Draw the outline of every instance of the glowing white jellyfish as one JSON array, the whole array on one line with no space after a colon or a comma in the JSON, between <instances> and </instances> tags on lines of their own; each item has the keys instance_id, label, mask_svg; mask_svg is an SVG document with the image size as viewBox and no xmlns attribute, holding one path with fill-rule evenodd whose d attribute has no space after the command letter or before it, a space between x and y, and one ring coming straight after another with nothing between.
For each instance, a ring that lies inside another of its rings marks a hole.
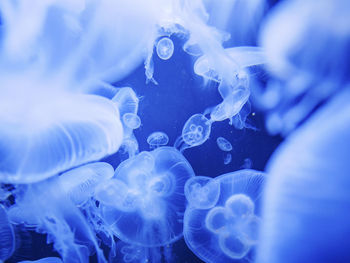
<instances>
[{"instance_id":1,"label":"glowing white jellyfish","mask_svg":"<svg viewBox=\"0 0 350 263\"><path fill-rule=\"evenodd\" d=\"M209 263L214 262L237 262L247 260L253 260L253 250L258 241L258 231L260 223L260 198L265 176L262 172L251 170L242 170L222 175L213 179L208 177L207 181L216 181L217 185L211 189L220 195L215 199L207 195L207 200L213 200L207 207L196 205L202 202L202 196L198 194L194 195L194 191L199 191L193 186L191 191L186 191L186 197L189 201L190 205L186 210L184 218L184 238L189 248L200 258L204 261ZM190 181L188 185L194 185ZM194 178L189 179L194 182Z\"/></svg>"},{"instance_id":2,"label":"glowing white jellyfish","mask_svg":"<svg viewBox=\"0 0 350 263\"><path fill-rule=\"evenodd\" d=\"M198 146L204 143L209 137L211 130L211 124L213 123L202 114L193 114L187 121L184 126L182 131L182 135L177 139L174 146L182 151L188 148Z\"/></svg>"},{"instance_id":3,"label":"glowing white jellyfish","mask_svg":"<svg viewBox=\"0 0 350 263\"><path fill-rule=\"evenodd\" d=\"M120 164L115 172L115 176L109 181L100 185L96 191L95 197L101 204L101 216L114 235L125 242L136 245L149 247L162 246L175 242L181 237L183 229L182 220L186 205L186 201L184 193L184 185L186 181L194 175L192 168L182 154L174 148L170 147L161 147L149 152L142 152L134 157L127 160Z\"/></svg>"},{"instance_id":4,"label":"glowing white jellyfish","mask_svg":"<svg viewBox=\"0 0 350 263\"><path fill-rule=\"evenodd\" d=\"M0 116L1 151L7 155L0 164L0 178L1 182L18 183L24 183L35 182L49 177L75 166L99 159L118 150L122 142L123 132L118 109L114 103L102 97L91 95L72 94L52 91L49 96L53 99L48 99L48 94L35 94L35 90L30 87L19 87L16 91L12 91L1 97Z\"/></svg>"},{"instance_id":5,"label":"glowing white jellyfish","mask_svg":"<svg viewBox=\"0 0 350 263\"><path fill-rule=\"evenodd\" d=\"M157 131L159 132L154 132L147 137L147 142L149 145L151 149L157 148L160 146L164 146L168 144L169 140L169 139L168 135L163 132Z\"/></svg>"},{"instance_id":6,"label":"glowing white jellyfish","mask_svg":"<svg viewBox=\"0 0 350 263\"><path fill-rule=\"evenodd\" d=\"M141 125L141 120L139 116L133 113L126 113L122 116L123 122L126 126L133 130L139 128Z\"/></svg>"},{"instance_id":7,"label":"glowing white jellyfish","mask_svg":"<svg viewBox=\"0 0 350 263\"><path fill-rule=\"evenodd\" d=\"M219 148L223 151L224 151L228 152L232 150L232 144L226 139L222 137L218 137L217 140L217 144Z\"/></svg>"},{"instance_id":8,"label":"glowing white jellyfish","mask_svg":"<svg viewBox=\"0 0 350 263\"><path fill-rule=\"evenodd\" d=\"M159 40L156 46L157 55L158 55L160 59L167 60L171 58L173 54L174 50L174 46L173 42L170 38L166 37L164 37Z\"/></svg>"}]
</instances>

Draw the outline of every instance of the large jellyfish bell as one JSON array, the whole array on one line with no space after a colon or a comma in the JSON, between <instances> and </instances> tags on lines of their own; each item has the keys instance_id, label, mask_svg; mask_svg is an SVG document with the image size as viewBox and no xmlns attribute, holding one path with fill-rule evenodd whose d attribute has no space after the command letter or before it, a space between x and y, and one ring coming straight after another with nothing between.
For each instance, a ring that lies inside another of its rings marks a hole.
<instances>
[{"instance_id":1,"label":"large jellyfish bell","mask_svg":"<svg viewBox=\"0 0 350 263\"><path fill-rule=\"evenodd\" d=\"M204 261L209 263L220 262L244 262L253 260L254 256L254 247L258 241L258 231L260 223L260 197L265 175L261 172L250 170L241 170L236 172L225 174L215 178L197 177L191 178L186 184L185 191L189 204L184 217L184 238L189 248L200 258ZM202 194L206 192L206 196Z\"/></svg>"},{"instance_id":2,"label":"large jellyfish bell","mask_svg":"<svg viewBox=\"0 0 350 263\"><path fill-rule=\"evenodd\" d=\"M186 199L184 193L184 186L186 181L195 175L190 165L180 152L171 147L161 147L149 152L142 152L134 157L123 162L116 170L114 178L99 186L96 190L96 199L101 202L102 217L114 234L120 239L128 243L143 246L161 246L172 243L181 237L183 229L182 220L186 205Z\"/></svg>"},{"instance_id":3,"label":"large jellyfish bell","mask_svg":"<svg viewBox=\"0 0 350 263\"><path fill-rule=\"evenodd\" d=\"M1 158L0 169L0 178L2 182L15 183L27 183L34 182L44 179L75 166L99 159L118 150L123 138L123 131L119 116L119 111L115 104L109 100L95 95L73 94L55 89L46 91L42 89L38 90L32 87L26 87L24 83L16 83L23 86L8 91L5 95L0 97L0 154ZM5 85L12 84L5 81ZM43 85L39 81L38 85Z\"/></svg>"}]
</instances>

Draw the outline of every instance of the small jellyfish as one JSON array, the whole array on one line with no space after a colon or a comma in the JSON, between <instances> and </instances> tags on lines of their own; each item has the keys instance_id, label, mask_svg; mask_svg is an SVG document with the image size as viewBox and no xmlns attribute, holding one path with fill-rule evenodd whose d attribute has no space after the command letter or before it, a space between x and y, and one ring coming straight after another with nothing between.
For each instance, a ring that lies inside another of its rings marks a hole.
<instances>
[{"instance_id":1,"label":"small jellyfish","mask_svg":"<svg viewBox=\"0 0 350 263\"><path fill-rule=\"evenodd\" d=\"M224 151L228 152L232 150L232 144L226 139L222 137L218 137L217 140L217 144L219 148L223 151Z\"/></svg>"},{"instance_id":2,"label":"small jellyfish","mask_svg":"<svg viewBox=\"0 0 350 263\"><path fill-rule=\"evenodd\" d=\"M198 209L207 209L213 207L217 202L219 198L220 194L220 184L213 179L209 177L200 176L196 176L191 178L186 182L185 187L185 195L190 205L190 206L194 207Z\"/></svg>"},{"instance_id":3,"label":"small jellyfish","mask_svg":"<svg viewBox=\"0 0 350 263\"><path fill-rule=\"evenodd\" d=\"M156 48L157 54L161 59L166 60L170 59L174 52L174 46L173 42L170 38L166 37L164 37L158 41Z\"/></svg>"},{"instance_id":4,"label":"small jellyfish","mask_svg":"<svg viewBox=\"0 0 350 263\"><path fill-rule=\"evenodd\" d=\"M11 257L15 249L15 236L13 228L11 224L8 219L7 213L5 209L5 207L0 204L0 261L2 260L6 260Z\"/></svg>"},{"instance_id":5,"label":"small jellyfish","mask_svg":"<svg viewBox=\"0 0 350 263\"><path fill-rule=\"evenodd\" d=\"M254 253L251 253L258 241L258 231L260 224L260 198L265 176L264 173L253 170L242 170L222 175L213 179L220 185L220 193L215 203L206 209L193 205L187 207L184 217L184 237L188 246L199 258L208 263L221 262L238 262L242 260L250 261L254 260ZM192 177L189 181L194 180Z\"/></svg>"},{"instance_id":6,"label":"small jellyfish","mask_svg":"<svg viewBox=\"0 0 350 263\"><path fill-rule=\"evenodd\" d=\"M151 247L162 246L172 243L179 239L183 232L183 216L186 206L186 199L184 193L184 186L186 181L195 175L188 162L179 151L172 147L161 147L149 152L142 152L135 156L121 163L115 171L115 176L111 179L111 183L102 184L96 192L95 198L101 201L101 216L107 225L106 227L112 231L114 235L123 241L134 245Z\"/></svg>"},{"instance_id":7,"label":"small jellyfish","mask_svg":"<svg viewBox=\"0 0 350 263\"><path fill-rule=\"evenodd\" d=\"M202 114L193 114L187 121L184 126L182 131L182 135L177 139L174 146L179 149L181 152L188 148L198 146L204 143L209 137L211 130L211 124L213 123Z\"/></svg>"},{"instance_id":8,"label":"small jellyfish","mask_svg":"<svg viewBox=\"0 0 350 263\"><path fill-rule=\"evenodd\" d=\"M95 190L96 186L106 180L110 179L114 174L114 169L110 164L102 162L97 162L81 166L64 173L59 177L59 183L63 190L74 204L80 206L87 202L88 200L93 194Z\"/></svg>"},{"instance_id":9,"label":"small jellyfish","mask_svg":"<svg viewBox=\"0 0 350 263\"><path fill-rule=\"evenodd\" d=\"M228 154L225 154L224 159L224 164L227 165L231 163L232 159L232 155L230 153L226 153Z\"/></svg>"},{"instance_id":10,"label":"small jellyfish","mask_svg":"<svg viewBox=\"0 0 350 263\"><path fill-rule=\"evenodd\" d=\"M141 120L139 116L133 113L125 113L122 117L123 123L128 127L133 130L139 128L141 124Z\"/></svg>"},{"instance_id":11,"label":"small jellyfish","mask_svg":"<svg viewBox=\"0 0 350 263\"><path fill-rule=\"evenodd\" d=\"M141 125L141 120L137 115L139 103L139 99L133 89L129 87L121 87L118 91L114 96L112 100L118 107L121 117L122 115L123 133L123 138L122 145L121 149L128 153L129 158L133 156L138 153L139 146L137 141L132 131L137 128Z\"/></svg>"},{"instance_id":12,"label":"small jellyfish","mask_svg":"<svg viewBox=\"0 0 350 263\"><path fill-rule=\"evenodd\" d=\"M253 167L253 163L251 159L249 158L245 158L243 162L243 165L240 167L243 169L251 169Z\"/></svg>"},{"instance_id":13,"label":"small jellyfish","mask_svg":"<svg viewBox=\"0 0 350 263\"><path fill-rule=\"evenodd\" d=\"M161 146L167 145L167 144L169 141L168 135L163 132L161 132L157 131L159 132L154 132L147 137L147 142L149 145L151 149L157 148Z\"/></svg>"}]
</instances>

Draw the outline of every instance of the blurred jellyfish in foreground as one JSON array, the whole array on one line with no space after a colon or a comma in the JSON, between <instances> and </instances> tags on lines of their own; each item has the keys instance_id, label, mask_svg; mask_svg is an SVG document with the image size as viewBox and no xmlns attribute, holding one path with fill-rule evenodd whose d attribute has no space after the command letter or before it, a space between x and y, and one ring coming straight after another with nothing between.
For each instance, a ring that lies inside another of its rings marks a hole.
<instances>
[{"instance_id":1,"label":"blurred jellyfish in foreground","mask_svg":"<svg viewBox=\"0 0 350 263\"><path fill-rule=\"evenodd\" d=\"M29 95L30 87L25 91L13 91L13 100L8 100L8 96L1 97L3 101L0 107L5 107L1 111L0 121L1 131L1 147L2 161L0 165L0 181L11 183L27 183L34 182L44 179L75 166L98 159L117 151L122 141L123 132L117 107L110 101L104 98L93 95L76 95L57 93L50 93L54 100L46 100L42 96L34 97ZM25 112L25 118L18 118L22 115L21 111ZM22 100L22 104L12 103L17 101Z\"/></svg>"},{"instance_id":2,"label":"blurred jellyfish in foreground","mask_svg":"<svg viewBox=\"0 0 350 263\"><path fill-rule=\"evenodd\" d=\"M286 135L294 130L309 116L330 97L346 87L349 82L348 47L350 31L347 19L347 15L350 8L348 2L340 0L332 1L324 1L316 7L310 0L304 6L303 1L295 0L278 5L268 18L263 27L260 41L266 53L267 62L267 68L275 77L268 85L265 90L260 90L255 86L255 95L258 101L267 112L267 127L271 133ZM329 50L330 41L333 48ZM292 23L289 21L297 21Z\"/></svg>"},{"instance_id":3,"label":"blurred jellyfish in foreground","mask_svg":"<svg viewBox=\"0 0 350 263\"><path fill-rule=\"evenodd\" d=\"M170 59L173 54L174 50L174 46L173 42L170 38L166 37L164 37L158 41L156 48L157 54L161 59L166 60Z\"/></svg>"},{"instance_id":4,"label":"blurred jellyfish in foreground","mask_svg":"<svg viewBox=\"0 0 350 263\"><path fill-rule=\"evenodd\" d=\"M173 243L182 236L183 226L182 220L186 205L186 199L184 195L184 186L186 181L195 175L190 165L180 152L171 147L161 147L149 152L142 152L132 158L125 161L118 166L112 179L101 185L96 190L95 198L101 203L101 213L103 219L115 236L125 242L136 245L149 247L156 246L162 246Z\"/></svg>"},{"instance_id":5,"label":"blurred jellyfish in foreground","mask_svg":"<svg viewBox=\"0 0 350 263\"><path fill-rule=\"evenodd\" d=\"M177 139L174 146L182 152L183 151L188 148L198 146L204 143L209 137L211 130L211 124L213 123L202 114L193 114L187 121L184 126L182 131L182 135Z\"/></svg>"},{"instance_id":6,"label":"blurred jellyfish in foreground","mask_svg":"<svg viewBox=\"0 0 350 263\"><path fill-rule=\"evenodd\" d=\"M226 139L222 137L218 137L217 140L217 144L220 149L220 150L228 152L232 150L232 144Z\"/></svg>"},{"instance_id":7,"label":"blurred jellyfish in foreground","mask_svg":"<svg viewBox=\"0 0 350 263\"><path fill-rule=\"evenodd\" d=\"M158 147L167 145L169 141L169 138L167 134L163 132L157 131L159 132L154 132L147 137L147 142L149 145L151 149L158 148Z\"/></svg>"},{"instance_id":8,"label":"blurred jellyfish in foreground","mask_svg":"<svg viewBox=\"0 0 350 263\"><path fill-rule=\"evenodd\" d=\"M6 260L11 257L15 249L15 235L14 230L10 222L9 222L6 210L4 206L0 204L0 260Z\"/></svg>"},{"instance_id":9,"label":"blurred jellyfish in foreground","mask_svg":"<svg viewBox=\"0 0 350 263\"><path fill-rule=\"evenodd\" d=\"M350 121L349 56L350 30L348 18L350 3L346 1L323 1L316 4L312 1L284 1L277 7L263 30L262 41L266 48L269 61L268 65L277 80L269 85L264 98L270 110L267 126L274 133L290 134L274 153L267 166L267 171L269 175L263 200L261 236L261 245L258 250L257 263L298 262L350 262L349 242L345 242L350 232L350 197L349 193L350 181L349 157L350 153ZM276 41L277 34L282 39L282 41Z\"/></svg>"},{"instance_id":10,"label":"blurred jellyfish in foreground","mask_svg":"<svg viewBox=\"0 0 350 263\"><path fill-rule=\"evenodd\" d=\"M190 179L186 184L185 191L189 204L184 217L184 237L188 246L199 258L208 263L215 262L248 262L254 259L254 248L258 241L258 233L260 222L260 201L261 193L265 179L264 173L253 170L241 170L214 178L196 177Z\"/></svg>"}]
</instances>

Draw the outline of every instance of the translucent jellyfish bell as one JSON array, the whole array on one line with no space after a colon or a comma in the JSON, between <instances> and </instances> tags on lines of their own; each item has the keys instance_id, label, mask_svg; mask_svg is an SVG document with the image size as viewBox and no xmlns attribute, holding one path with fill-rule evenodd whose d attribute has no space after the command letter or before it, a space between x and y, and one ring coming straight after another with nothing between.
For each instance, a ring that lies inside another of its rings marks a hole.
<instances>
[{"instance_id":1,"label":"translucent jellyfish bell","mask_svg":"<svg viewBox=\"0 0 350 263\"><path fill-rule=\"evenodd\" d=\"M224 151L228 152L232 150L232 144L226 139L222 137L218 137L217 140L217 144L219 148L223 151Z\"/></svg>"},{"instance_id":2,"label":"translucent jellyfish bell","mask_svg":"<svg viewBox=\"0 0 350 263\"><path fill-rule=\"evenodd\" d=\"M194 114L188 119L183 128L182 132L182 136L177 139L174 146L182 151L187 148L198 146L204 143L209 137L211 130L211 124L213 123L202 114Z\"/></svg>"},{"instance_id":3,"label":"translucent jellyfish bell","mask_svg":"<svg viewBox=\"0 0 350 263\"><path fill-rule=\"evenodd\" d=\"M93 195L96 187L101 183L113 177L114 173L114 169L110 164L102 162L97 162L95 163L87 164L71 170L60 175L59 180L61 186L63 190L71 200L75 204L80 206L87 202Z\"/></svg>"},{"instance_id":4,"label":"translucent jellyfish bell","mask_svg":"<svg viewBox=\"0 0 350 263\"><path fill-rule=\"evenodd\" d=\"M11 224L8 219L7 213L5 207L0 204L0 260L4 261L11 257L15 249L15 236L13 228Z\"/></svg>"},{"instance_id":5,"label":"translucent jellyfish bell","mask_svg":"<svg viewBox=\"0 0 350 263\"><path fill-rule=\"evenodd\" d=\"M141 120L139 116L133 113L125 113L122 117L123 123L129 128L134 130L135 129L139 128L141 125Z\"/></svg>"},{"instance_id":6,"label":"translucent jellyfish bell","mask_svg":"<svg viewBox=\"0 0 350 263\"><path fill-rule=\"evenodd\" d=\"M253 170L242 170L222 175L212 179L220 185L220 193L216 203L206 209L201 208L195 205L187 207L184 217L184 237L188 246L199 258L208 263L221 262L242 262L255 260L253 250L258 241L258 231L260 224L260 198L265 176L264 173Z\"/></svg>"},{"instance_id":7,"label":"translucent jellyfish bell","mask_svg":"<svg viewBox=\"0 0 350 263\"><path fill-rule=\"evenodd\" d=\"M118 187L112 187L111 196L109 193L105 200L101 199L101 209L102 217L115 236L124 241L131 244L150 247L157 246L162 246L172 243L181 237L183 230L182 220L186 205L186 199L184 193L184 186L186 181L195 175L190 165L180 152L171 147L161 147L149 152L142 152L134 157L125 161L119 165L112 180L116 181ZM123 209L120 204L114 204L121 200L130 200L133 206L130 210ZM98 192L95 199L100 200ZM110 203L104 202L108 199Z\"/></svg>"},{"instance_id":8,"label":"translucent jellyfish bell","mask_svg":"<svg viewBox=\"0 0 350 263\"><path fill-rule=\"evenodd\" d=\"M219 198L220 194L220 184L213 179L209 177L200 176L196 176L191 178L186 182L185 187L185 194L190 206L194 207L198 209L207 209L213 207L217 202Z\"/></svg>"},{"instance_id":9,"label":"translucent jellyfish bell","mask_svg":"<svg viewBox=\"0 0 350 263\"><path fill-rule=\"evenodd\" d=\"M173 42L170 38L166 37L164 37L158 41L156 48L157 54L161 59L166 60L170 59L173 54L174 50L174 46Z\"/></svg>"},{"instance_id":10,"label":"translucent jellyfish bell","mask_svg":"<svg viewBox=\"0 0 350 263\"><path fill-rule=\"evenodd\" d=\"M147 142L149 145L151 149L157 148L160 146L168 145L166 144L169 142L169 138L168 135L163 132L161 132L157 131L159 132L154 132L147 137Z\"/></svg>"},{"instance_id":11,"label":"translucent jellyfish bell","mask_svg":"<svg viewBox=\"0 0 350 263\"><path fill-rule=\"evenodd\" d=\"M119 111L115 104L109 100L98 96L66 93L59 91L31 90L31 86L26 90L22 89L2 94L0 106L0 136L2 161L0 165L0 181L11 183L27 183L39 181L81 164L97 160L118 150L121 144L123 136L123 131L119 116Z\"/></svg>"}]
</instances>

